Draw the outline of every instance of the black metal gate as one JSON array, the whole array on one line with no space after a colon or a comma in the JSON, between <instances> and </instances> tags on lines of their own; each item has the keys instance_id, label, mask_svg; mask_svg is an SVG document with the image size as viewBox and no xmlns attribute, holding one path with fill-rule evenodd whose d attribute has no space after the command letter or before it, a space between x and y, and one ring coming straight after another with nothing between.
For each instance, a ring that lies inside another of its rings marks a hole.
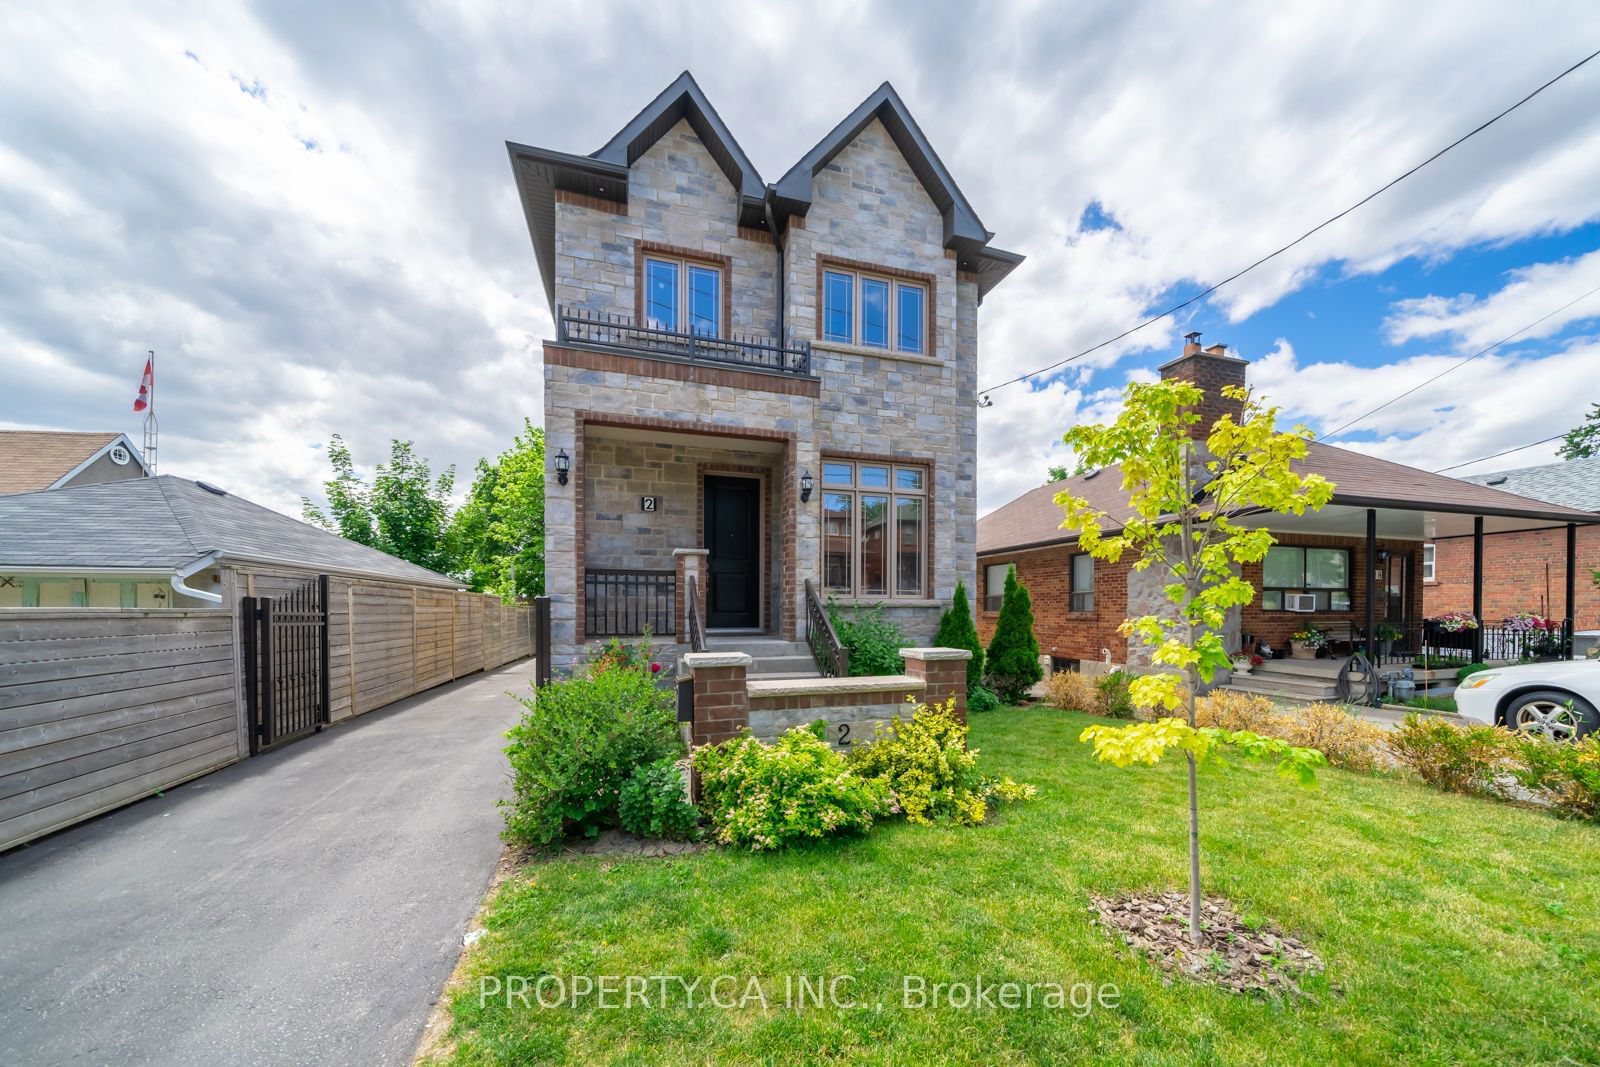
<instances>
[{"instance_id":1,"label":"black metal gate","mask_svg":"<svg viewBox=\"0 0 1600 1067\"><path fill-rule=\"evenodd\" d=\"M241 597L243 636L244 682L252 754L315 732L329 721L329 632L328 628L329 576L323 574L281 597Z\"/></svg>"},{"instance_id":2,"label":"black metal gate","mask_svg":"<svg viewBox=\"0 0 1600 1067\"><path fill-rule=\"evenodd\" d=\"M536 679L535 684L540 687L550 684L552 677L550 657L551 637L551 602L549 596L542 595L534 598L533 630L533 654L535 658Z\"/></svg>"}]
</instances>

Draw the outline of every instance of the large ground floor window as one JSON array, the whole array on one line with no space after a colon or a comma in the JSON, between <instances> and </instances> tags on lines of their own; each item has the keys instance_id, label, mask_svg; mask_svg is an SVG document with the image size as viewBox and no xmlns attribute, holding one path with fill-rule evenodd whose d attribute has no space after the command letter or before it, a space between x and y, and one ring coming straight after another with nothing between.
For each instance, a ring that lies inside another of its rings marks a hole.
<instances>
[{"instance_id":1,"label":"large ground floor window","mask_svg":"<svg viewBox=\"0 0 1600 1067\"><path fill-rule=\"evenodd\" d=\"M862 598L919 598L925 596L927 567L928 471L922 466L825 458L822 463L823 577L827 593Z\"/></svg>"},{"instance_id":2,"label":"large ground floor window","mask_svg":"<svg viewBox=\"0 0 1600 1067\"><path fill-rule=\"evenodd\" d=\"M1351 575L1350 551L1346 549L1279 546L1270 547L1263 565L1261 608L1269 611L1286 610L1287 596L1311 596L1316 611L1347 611L1351 609L1350 579Z\"/></svg>"}]
</instances>

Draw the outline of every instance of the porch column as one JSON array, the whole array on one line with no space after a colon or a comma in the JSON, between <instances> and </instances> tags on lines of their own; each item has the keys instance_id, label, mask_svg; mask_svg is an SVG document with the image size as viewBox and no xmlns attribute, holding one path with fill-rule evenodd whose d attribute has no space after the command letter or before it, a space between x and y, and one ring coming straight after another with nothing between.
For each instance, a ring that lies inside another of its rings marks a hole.
<instances>
[{"instance_id":1,"label":"porch column","mask_svg":"<svg viewBox=\"0 0 1600 1067\"><path fill-rule=\"evenodd\" d=\"M1483 650L1483 551L1484 545L1483 520L1482 516L1476 516L1474 520L1473 549L1473 567L1472 612L1478 623L1478 627L1471 631L1473 636L1473 662L1481 662Z\"/></svg>"},{"instance_id":2,"label":"porch column","mask_svg":"<svg viewBox=\"0 0 1600 1067\"><path fill-rule=\"evenodd\" d=\"M1565 615L1564 619L1565 631L1564 638L1565 642L1564 655L1570 657L1572 654L1575 629L1576 565L1576 523L1569 523L1566 527L1565 562Z\"/></svg>"},{"instance_id":3,"label":"porch column","mask_svg":"<svg viewBox=\"0 0 1600 1067\"><path fill-rule=\"evenodd\" d=\"M693 719L691 725L692 744L699 745L721 742L737 736L740 730L748 726L749 714L747 672L754 659L747 654L738 652L685 653L680 662L693 678Z\"/></svg>"},{"instance_id":4,"label":"porch column","mask_svg":"<svg viewBox=\"0 0 1600 1067\"><path fill-rule=\"evenodd\" d=\"M1377 589L1376 572L1376 531L1377 521L1376 510L1368 508L1366 513L1365 572L1365 621L1366 655L1375 670L1378 665L1377 648L1375 637L1376 618L1375 613Z\"/></svg>"},{"instance_id":5,"label":"porch column","mask_svg":"<svg viewBox=\"0 0 1600 1067\"><path fill-rule=\"evenodd\" d=\"M675 614L676 640L680 645L690 642L689 624L689 579L694 578L702 625L704 620L705 567L708 550L701 548L680 548L673 551L676 573L675 596Z\"/></svg>"}]
</instances>

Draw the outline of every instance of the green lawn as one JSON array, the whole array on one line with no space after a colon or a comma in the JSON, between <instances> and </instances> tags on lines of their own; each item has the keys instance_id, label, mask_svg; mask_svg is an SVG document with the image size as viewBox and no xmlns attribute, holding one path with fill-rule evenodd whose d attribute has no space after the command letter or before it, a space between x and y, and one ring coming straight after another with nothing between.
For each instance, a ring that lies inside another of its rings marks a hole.
<instances>
[{"instance_id":1,"label":"green lawn","mask_svg":"<svg viewBox=\"0 0 1600 1067\"><path fill-rule=\"evenodd\" d=\"M1086 894L1181 885L1186 867L1181 766L1121 770L1094 762L1076 735L1090 717L1030 707L977 716L970 735L987 769L1037 784L1040 796L970 830L887 825L870 834L776 855L708 851L674 860L571 858L529 865L499 891L453 1007L457 1062L765 1062L972 1063L1600 1062L1600 829L1505 805L1436 793L1404 781L1324 770L1317 788L1307 791L1264 770L1240 766L1201 779L1207 888L1307 939L1329 967L1305 986L1315 999L1293 1007L1236 997L1183 981L1167 986L1150 965L1130 957L1089 922ZM479 1004L480 976L703 975L763 978L770 1009L687 1006L680 991L647 1007L507 1007L504 996ZM980 973L987 982L1114 983L1122 1001L1111 1010L904 1007L901 976L969 982ZM781 1007L784 976L850 974L854 1009Z\"/></svg>"}]
</instances>

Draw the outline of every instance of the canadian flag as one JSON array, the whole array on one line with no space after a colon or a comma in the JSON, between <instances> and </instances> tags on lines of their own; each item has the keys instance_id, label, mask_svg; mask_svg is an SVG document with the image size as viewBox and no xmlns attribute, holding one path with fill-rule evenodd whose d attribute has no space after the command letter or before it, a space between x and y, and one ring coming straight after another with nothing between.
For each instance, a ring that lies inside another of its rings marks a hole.
<instances>
[{"instance_id":1,"label":"canadian flag","mask_svg":"<svg viewBox=\"0 0 1600 1067\"><path fill-rule=\"evenodd\" d=\"M147 360L136 399L133 404L133 412L143 412L149 407L153 385L153 360Z\"/></svg>"}]
</instances>

